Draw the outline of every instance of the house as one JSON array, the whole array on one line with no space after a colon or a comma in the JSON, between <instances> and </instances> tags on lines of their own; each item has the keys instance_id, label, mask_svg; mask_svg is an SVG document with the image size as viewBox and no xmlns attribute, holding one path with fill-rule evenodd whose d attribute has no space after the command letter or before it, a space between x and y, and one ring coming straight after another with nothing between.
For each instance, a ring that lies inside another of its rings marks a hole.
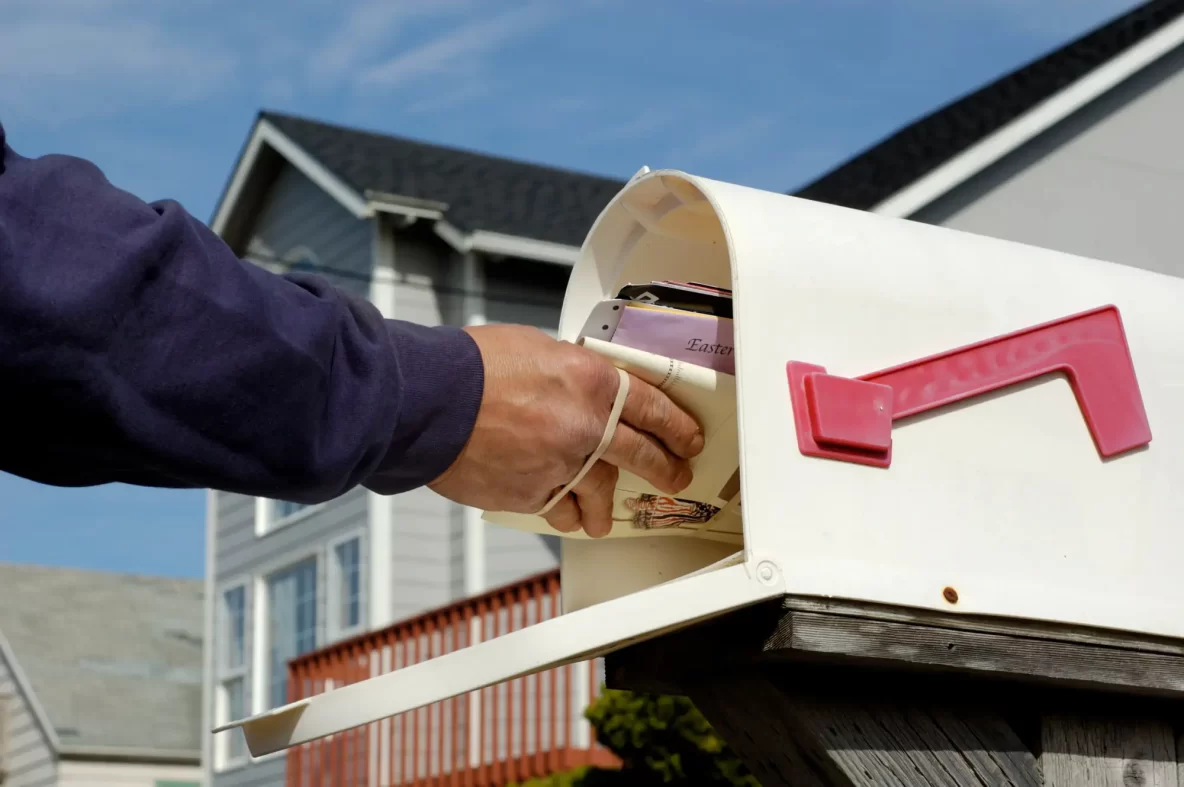
<instances>
[{"instance_id":1,"label":"house","mask_svg":"<svg viewBox=\"0 0 1184 787\"><path fill-rule=\"evenodd\" d=\"M202 582L0 563L0 783L5 787L198 787L200 783L202 652L204 609Z\"/></svg>"},{"instance_id":2,"label":"house","mask_svg":"<svg viewBox=\"0 0 1184 787\"><path fill-rule=\"evenodd\" d=\"M368 297L387 316L429 324L527 323L554 333L568 273L588 227L624 182L482 155L265 112L259 115L210 225L244 258L274 270L311 269L351 292ZM213 659L205 707L213 724L267 710L286 701L287 663L296 656L557 566L558 539L485 526L477 511L454 504L425 489L385 498L359 489L316 507L223 493L209 493L207 579L211 591L209 620ZM240 734L214 738L208 750L215 785L278 783L285 769L282 757L248 763Z\"/></svg>"},{"instance_id":3,"label":"house","mask_svg":"<svg viewBox=\"0 0 1184 787\"><path fill-rule=\"evenodd\" d=\"M907 126L794 193L802 197L1184 276L1176 235L1184 174L1184 0L1153 0ZM370 298L389 316L428 323L524 322L554 329L569 267L586 230L623 181L578 174L265 112L257 120L212 223L240 254L274 269L309 267ZM220 721L256 713L283 701L287 660L312 651L336 657L345 653L333 645L354 632L383 629L398 620L556 566L554 539L483 526L475 513L422 490L387 499L356 491L323 506L300 508L288 503L211 493L209 511L210 638L219 653L205 707ZM246 766L241 743L223 735L213 750L214 785L277 783L284 769L283 757Z\"/></svg>"}]
</instances>

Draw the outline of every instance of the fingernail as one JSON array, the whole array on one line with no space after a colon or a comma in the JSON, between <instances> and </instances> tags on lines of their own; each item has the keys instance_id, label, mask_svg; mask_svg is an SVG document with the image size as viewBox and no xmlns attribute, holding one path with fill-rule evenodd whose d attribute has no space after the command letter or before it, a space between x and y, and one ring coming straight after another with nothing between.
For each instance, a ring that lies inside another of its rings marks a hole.
<instances>
[{"instance_id":1,"label":"fingernail","mask_svg":"<svg viewBox=\"0 0 1184 787\"><path fill-rule=\"evenodd\" d=\"M600 524L586 526L585 531L588 536L595 539L598 539L608 535L611 530L611 522L607 526Z\"/></svg>"},{"instance_id":2,"label":"fingernail","mask_svg":"<svg viewBox=\"0 0 1184 787\"><path fill-rule=\"evenodd\" d=\"M697 456L703 449L705 442L702 432L698 432L692 437L689 448L691 456Z\"/></svg>"},{"instance_id":3,"label":"fingernail","mask_svg":"<svg viewBox=\"0 0 1184 787\"><path fill-rule=\"evenodd\" d=\"M689 486L693 479L693 473L689 467L684 467L676 477L673 492L681 492Z\"/></svg>"}]
</instances>

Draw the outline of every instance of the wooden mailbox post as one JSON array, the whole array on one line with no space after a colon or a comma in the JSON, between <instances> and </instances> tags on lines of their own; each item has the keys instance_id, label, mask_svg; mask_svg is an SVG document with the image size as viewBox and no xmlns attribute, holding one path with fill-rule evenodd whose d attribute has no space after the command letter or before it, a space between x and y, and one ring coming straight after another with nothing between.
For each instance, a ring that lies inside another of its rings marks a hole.
<instances>
[{"instance_id":1,"label":"wooden mailbox post","mask_svg":"<svg viewBox=\"0 0 1184 787\"><path fill-rule=\"evenodd\" d=\"M1184 642L1066 626L1048 626L787 596L620 651L607 658L608 687L689 696L766 787L840 785L1074 787L1176 786L1184 783L1184 751L1176 755L1184 730Z\"/></svg>"}]
</instances>

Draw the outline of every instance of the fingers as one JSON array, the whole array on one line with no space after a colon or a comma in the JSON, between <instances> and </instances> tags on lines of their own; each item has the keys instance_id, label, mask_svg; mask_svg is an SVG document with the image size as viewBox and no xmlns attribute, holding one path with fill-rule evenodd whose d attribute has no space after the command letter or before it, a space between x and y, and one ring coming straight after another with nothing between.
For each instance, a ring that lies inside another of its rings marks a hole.
<instances>
[{"instance_id":1,"label":"fingers","mask_svg":"<svg viewBox=\"0 0 1184 787\"><path fill-rule=\"evenodd\" d=\"M701 428L692 417L680 408L667 396L655 387L636 377L632 377L628 396L622 411L621 422L630 425L637 431L651 435L663 444L666 449L679 457L688 458L698 455L702 449L704 441Z\"/></svg>"},{"instance_id":2,"label":"fingers","mask_svg":"<svg viewBox=\"0 0 1184 787\"><path fill-rule=\"evenodd\" d=\"M598 460L571 492L558 502L544 517L553 528L564 533L571 533L583 529L588 536L598 538L608 534L612 527L613 499L618 476L617 467Z\"/></svg>"},{"instance_id":3,"label":"fingers","mask_svg":"<svg viewBox=\"0 0 1184 787\"><path fill-rule=\"evenodd\" d=\"M569 493L560 500L544 515L544 519L556 530L562 533L572 533L581 530L580 510L574 495Z\"/></svg>"},{"instance_id":4,"label":"fingers","mask_svg":"<svg viewBox=\"0 0 1184 787\"><path fill-rule=\"evenodd\" d=\"M604 461L639 476L667 494L676 494L686 488L692 480L692 472L686 459L676 456L652 435L641 432L622 421L618 425L609 447L602 457Z\"/></svg>"},{"instance_id":5,"label":"fingers","mask_svg":"<svg viewBox=\"0 0 1184 787\"><path fill-rule=\"evenodd\" d=\"M580 510L581 527L589 537L597 538L608 534L612 528L613 499L618 478L618 468L603 461L597 461L573 491Z\"/></svg>"}]
</instances>

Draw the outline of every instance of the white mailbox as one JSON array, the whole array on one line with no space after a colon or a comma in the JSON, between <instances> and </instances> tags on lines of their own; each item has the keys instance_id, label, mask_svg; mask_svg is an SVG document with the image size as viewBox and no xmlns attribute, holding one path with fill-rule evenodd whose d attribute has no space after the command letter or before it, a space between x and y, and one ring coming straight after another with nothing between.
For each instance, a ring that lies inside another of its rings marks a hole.
<instances>
[{"instance_id":1,"label":"white mailbox","mask_svg":"<svg viewBox=\"0 0 1184 787\"><path fill-rule=\"evenodd\" d=\"M590 231L570 280L560 326L561 339L576 339L591 309L626 283L666 279L701 282L734 290L737 417L743 521L739 543L686 537L565 539L562 560L564 615L457 652L320 695L225 727L242 726L252 755L264 754L513 678L596 655L769 598L789 594L1091 626L1184 638L1184 574L1178 567L1184 548L1184 279L666 171L639 173L606 208Z\"/></svg>"}]
</instances>

